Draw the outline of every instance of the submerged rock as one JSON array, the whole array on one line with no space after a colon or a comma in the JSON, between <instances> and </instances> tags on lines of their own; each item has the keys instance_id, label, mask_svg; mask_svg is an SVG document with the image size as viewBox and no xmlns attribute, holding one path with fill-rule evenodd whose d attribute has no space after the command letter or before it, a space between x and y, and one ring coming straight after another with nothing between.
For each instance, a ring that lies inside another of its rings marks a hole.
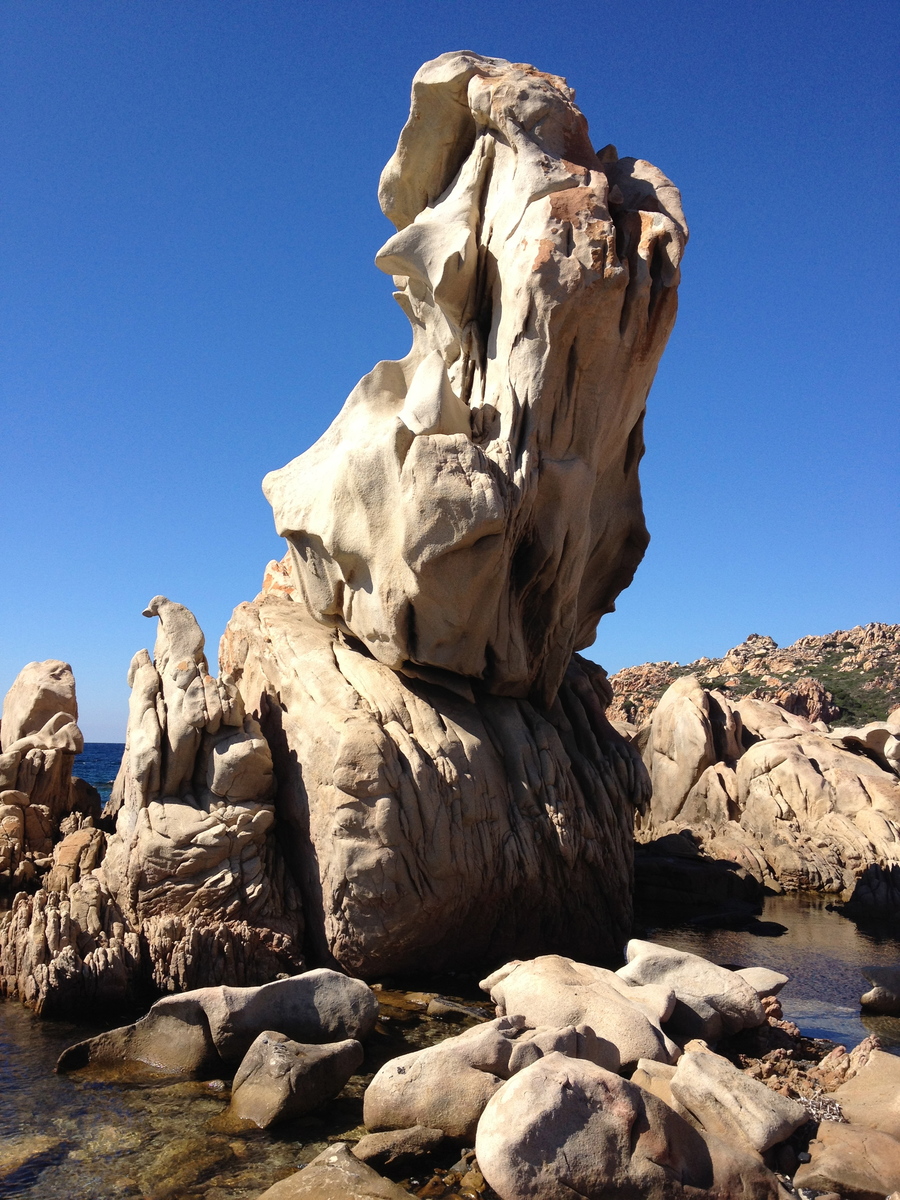
<instances>
[{"instance_id":1,"label":"submerged rock","mask_svg":"<svg viewBox=\"0 0 900 1200\"><path fill-rule=\"evenodd\" d=\"M359 1041L348 1039L321 1045L304 1045L268 1029L255 1039L241 1062L233 1081L229 1116L239 1121L248 1121L261 1128L303 1116L338 1094L363 1061L364 1051Z\"/></svg>"},{"instance_id":2,"label":"submerged rock","mask_svg":"<svg viewBox=\"0 0 900 1200\"><path fill-rule=\"evenodd\" d=\"M238 1063L260 1033L273 1028L298 1042L320 1043L350 1038L363 1040L373 1030L379 1009L374 993L363 983L328 969L319 969L254 988L210 987L158 1000L142 1020L74 1045L61 1055L56 1070L67 1071L91 1065L120 1065L139 1062L161 1070L194 1075L219 1072L224 1065Z\"/></svg>"}]
</instances>

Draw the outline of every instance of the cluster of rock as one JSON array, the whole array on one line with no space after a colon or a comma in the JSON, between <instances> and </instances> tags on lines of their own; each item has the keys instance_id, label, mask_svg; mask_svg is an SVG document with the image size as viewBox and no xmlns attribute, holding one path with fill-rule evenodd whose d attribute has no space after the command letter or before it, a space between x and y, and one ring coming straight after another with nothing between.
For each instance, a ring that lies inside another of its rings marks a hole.
<instances>
[{"instance_id":1,"label":"cluster of rock","mask_svg":"<svg viewBox=\"0 0 900 1200\"><path fill-rule=\"evenodd\" d=\"M863 723L881 718L900 704L900 625L873 623L820 636L806 636L783 648L769 636L753 634L720 659L703 657L689 664L670 662L647 663L619 670L610 680L615 697L608 713L611 720L641 726L648 721L665 690L679 677L695 674L706 687L721 690L733 699L746 696L771 701L795 715L817 722Z\"/></svg>"},{"instance_id":2,"label":"cluster of rock","mask_svg":"<svg viewBox=\"0 0 900 1200\"><path fill-rule=\"evenodd\" d=\"M0 729L0 892L17 893L14 935L9 915L0 928L0 985L5 993L18 992L27 1002L39 1005L50 963L68 942L67 909L61 914L54 898L67 895L72 884L98 866L106 848L106 836L102 828L100 795L89 783L73 775L74 760L84 747L79 725L74 676L69 665L55 659L25 665L4 699ZM19 948L10 954L10 940Z\"/></svg>"},{"instance_id":3,"label":"cluster of rock","mask_svg":"<svg viewBox=\"0 0 900 1200\"><path fill-rule=\"evenodd\" d=\"M58 845L62 838L83 828L86 832L78 839L79 855L96 866L101 852L103 835L97 827L100 815L100 795L86 781L72 776L75 757L83 750L83 738L77 724L78 714L74 679L70 665L56 660L28 663L16 678L4 700L0 725L0 890L26 886L50 873L52 882L64 881L71 866L72 840L60 860Z\"/></svg>"},{"instance_id":4,"label":"cluster of rock","mask_svg":"<svg viewBox=\"0 0 900 1200\"><path fill-rule=\"evenodd\" d=\"M782 1016L776 995L788 978L764 968L726 969L696 956L649 942L631 941L625 966L614 972L555 955L508 963L482 982L499 1015L426 1048L391 1059L376 1071L363 1096L363 1119L368 1133L354 1145L333 1145L301 1171L268 1189L265 1200L342 1195L347 1200L399 1200L411 1193L374 1169L394 1166L394 1176L449 1146L475 1149L460 1161L473 1195L488 1187L501 1200L640 1195L647 1200L783 1200L786 1189L807 1188L871 1200L900 1188L900 1060L880 1051L872 1038L852 1052L805 1042ZM74 1046L59 1059L59 1071L139 1067L203 1078L233 1076L228 1111L216 1121L218 1129L263 1128L302 1117L336 1095L364 1066L364 1042L375 1026L379 1003L369 987L325 968L256 988L209 988L158 1001L142 1021Z\"/></svg>"},{"instance_id":5,"label":"cluster of rock","mask_svg":"<svg viewBox=\"0 0 900 1200\"><path fill-rule=\"evenodd\" d=\"M663 695L646 726L626 729L641 752L652 781L652 803L637 821L637 839L646 843L687 831L706 857L732 863L772 890L815 889L851 900L859 911L868 895L870 907L885 910L899 899L890 882L900 863L900 710L862 729L832 729L796 715L771 702L748 697L736 701L718 689L705 689L695 675L678 678Z\"/></svg>"},{"instance_id":6,"label":"cluster of rock","mask_svg":"<svg viewBox=\"0 0 900 1200\"><path fill-rule=\"evenodd\" d=\"M179 990L202 984L256 984L303 965L298 943L302 927L298 894L270 833L274 821L272 755L253 718L245 715L241 696L226 677L216 680L209 675L202 634L188 609L156 596L144 614L160 620L153 661L145 650L134 656L128 676L132 689L125 753L103 821L116 831L108 837L85 818L55 846L50 872L34 881L40 887L18 893L0 928L0 983L6 995L16 996L43 1014L132 999L144 989ZM35 710L42 694L26 669L15 685ZM74 749L56 770L67 772L68 796L85 794L78 781L69 780ZM74 707L74 681L67 667L64 679Z\"/></svg>"},{"instance_id":7,"label":"cluster of rock","mask_svg":"<svg viewBox=\"0 0 900 1200\"><path fill-rule=\"evenodd\" d=\"M264 481L289 556L267 570L263 594L236 610L222 641L218 679L209 673L202 634L188 609L157 596L146 611L161 621L155 652L133 659L126 751L109 810L116 823L101 865L81 863L33 896L21 895L0 933L0 971L6 988L41 1009L128 996L142 980L166 991L211 984L250 985L299 968L304 957L367 977L558 950L575 955L614 953L631 928L632 818L649 796L644 765L604 717L611 695L603 670L577 656L630 579L647 543L638 475L646 397L675 317L679 264L688 233L676 187L650 163L594 146L566 81L505 60L453 52L423 66L414 79L409 120L380 182L380 205L398 230L377 256L412 327L413 348L400 362L382 362L358 384L330 429L310 450Z\"/></svg>"}]
</instances>

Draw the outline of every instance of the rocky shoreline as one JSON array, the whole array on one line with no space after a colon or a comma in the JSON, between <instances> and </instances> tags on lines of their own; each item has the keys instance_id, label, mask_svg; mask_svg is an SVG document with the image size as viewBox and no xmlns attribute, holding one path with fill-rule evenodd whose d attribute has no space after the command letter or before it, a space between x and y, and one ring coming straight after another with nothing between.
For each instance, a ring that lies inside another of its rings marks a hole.
<instances>
[{"instance_id":1,"label":"rocky shoreline","mask_svg":"<svg viewBox=\"0 0 900 1200\"><path fill-rule=\"evenodd\" d=\"M312 1118L332 1096L355 1094L359 1126L337 1134L307 1165L259 1194L269 1200L311 1197L357 1200L410 1197L504 1200L580 1195L599 1197L639 1193L649 1199L812 1196L831 1192L850 1200L870 1200L900 1188L900 1061L870 1036L852 1050L807 1036L783 1017L777 996L788 977L764 968L732 970L652 942L631 942L626 965L615 973L555 956L508 964L481 982L482 1004L367 985L322 968L257 988L210 988L158 1001L138 1023L74 1046L61 1056L58 1069L82 1080L103 1079L107 1086L166 1075L212 1089L219 1105L206 1134L219 1138ZM122 1196L225 1196L228 1186L202 1166L181 1188L124 1186ZM384 1050L391 1026L425 1030L426 1044L400 1055Z\"/></svg>"}]
</instances>

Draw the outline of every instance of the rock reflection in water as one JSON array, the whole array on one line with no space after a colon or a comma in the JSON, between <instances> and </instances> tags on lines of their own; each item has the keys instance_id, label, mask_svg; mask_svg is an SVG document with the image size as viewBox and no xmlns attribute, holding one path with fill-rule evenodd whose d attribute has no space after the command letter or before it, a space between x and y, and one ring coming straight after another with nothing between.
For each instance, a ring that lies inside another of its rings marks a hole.
<instances>
[{"instance_id":1,"label":"rock reflection in water","mask_svg":"<svg viewBox=\"0 0 900 1200\"><path fill-rule=\"evenodd\" d=\"M867 986L860 969L872 964L900 965L900 929L863 932L851 921L825 907L831 901L813 894L768 897L761 918L787 926L787 932L778 937L760 937L748 932L700 929L687 926L646 925L641 936L705 957L717 963L738 966L766 966L790 975L790 982L779 995L786 1018L794 1022L810 1037L826 1038L852 1048L869 1034L878 1034L886 1047L900 1053L900 1019L860 1013L859 998Z\"/></svg>"}]
</instances>

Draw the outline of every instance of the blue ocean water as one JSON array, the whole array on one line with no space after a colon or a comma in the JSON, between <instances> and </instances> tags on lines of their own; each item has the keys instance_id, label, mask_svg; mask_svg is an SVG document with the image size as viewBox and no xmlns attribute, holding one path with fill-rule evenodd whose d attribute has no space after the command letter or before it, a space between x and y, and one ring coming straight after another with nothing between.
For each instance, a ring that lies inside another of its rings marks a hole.
<instances>
[{"instance_id":1,"label":"blue ocean water","mask_svg":"<svg viewBox=\"0 0 900 1200\"><path fill-rule=\"evenodd\" d=\"M76 757L72 774L85 780L99 790L104 805L108 799L125 749L124 744L116 743L85 743L84 752Z\"/></svg>"}]
</instances>

